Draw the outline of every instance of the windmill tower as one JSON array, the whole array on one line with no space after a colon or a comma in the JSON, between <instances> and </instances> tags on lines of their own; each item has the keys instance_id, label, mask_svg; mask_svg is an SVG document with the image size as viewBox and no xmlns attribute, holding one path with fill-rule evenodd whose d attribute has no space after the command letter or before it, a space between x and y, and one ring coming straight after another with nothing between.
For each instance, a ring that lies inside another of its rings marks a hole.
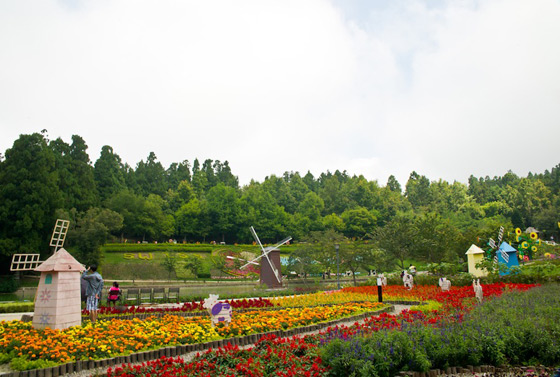
<instances>
[{"instance_id":1,"label":"windmill tower","mask_svg":"<svg viewBox=\"0 0 560 377\"><path fill-rule=\"evenodd\" d=\"M80 277L85 268L63 248L64 242L70 221L58 219L49 245L55 249L53 255L43 262L39 261L39 254L17 254L13 256L11 271L27 271L32 270L41 272L39 283L35 300L33 323L33 328L44 328L61 329L81 324Z\"/></svg>"},{"instance_id":2,"label":"windmill tower","mask_svg":"<svg viewBox=\"0 0 560 377\"><path fill-rule=\"evenodd\" d=\"M268 247L264 247L261 242L253 227L251 225L250 230L255 240L260 247L262 252L261 255L242 266L241 269L246 267L252 264L256 264L256 261L262 258L261 262L260 277L260 281L265 284L270 288L277 288L282 286L281 264L279 247L293 239L290 237L286 238L273 246Z\"/></svg>"}]
</instances>

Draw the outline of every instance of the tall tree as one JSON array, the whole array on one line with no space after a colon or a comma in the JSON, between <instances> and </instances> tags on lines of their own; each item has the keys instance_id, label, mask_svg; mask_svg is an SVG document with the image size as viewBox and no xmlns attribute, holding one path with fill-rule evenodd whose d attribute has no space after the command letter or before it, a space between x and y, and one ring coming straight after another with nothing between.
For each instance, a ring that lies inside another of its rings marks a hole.
<instances>
[{"instance_id":1,"label":"tall tree","mask_svg":"<svg viewBox=\"0 0 560 377\"><path fill-rule=\"evenodd\" d=\"M166 187L175 190L182 181L191 182L190 164L188 160L184 160L183 162L177 163L172 163L166 171Z\"/></svg>"},{"instance_id":2,"label":"tall tree","mask_svg":"<svg viewBox=\"0 0 560 377\"><path fill-rule=\"evenodd\" d=\"M222 182L208 190L207 198L210 216L213 227L217 234L221 235L221 239L224 243L227 237L232 240L232 235L235 234L239 216L239 200L237 190L231 187L225 186Z\"/></svg>"},{"instance_id":3,"label":"tall tree","mask_svg":"<svg viewBox=\"0 0 560 377\"><path fill-rule=\"evenodd\" d=\"M417 230L413 221L410 217L402 215L397 215L383 227L376 228L371 237L381 250L385 251L388 255L392 256L394 260L398 261L400 267L403 269L405 268L404 262L411 257L416 238Z\"/></svg>"},{"instance_id":4,"label":"tall tree","mask_svg":"<svg viewBox=\"0 0 560 377\"><path fill-rule=\"evenodd\" d=\"M400 184L396 178L392 175L390 175L386 186L390 191L401 193L402 191L401 185Z\"/></svg>"},{"instance_id":5,"label":"tall tree","mask_svg":"<svg viewBox=\"0 0 560 377\"><path fill-rule=\"evenodd\" d=\"M237 177L233 175L230 167L228 161L226 161L223 163L217 160L214 164L215 175L217 182L220 182L227 186L237 189L239 188L239 183Z\"/></svg>"},{"instance_id":6,"label":"tall tree","mask_svg":"<svg viewBox=\"0 0 560 377\"><path fill-rule=\"evenodd\" d=\"M72 135L72 145L66 144L61 138L50 142L50 146L54 152L59 181L59 187L63 196L64 208L70 209L75 208L79 211L84 211L96 205L98 201L97 192L94 177L94 170L90 163L89 157L87 153L87 146L84 140L78 135Z\"/></svg>"},{"instance_id":7,"label":"tall tree","mask_svg":"<svg viewBox=\"0 0 560 377\"><path fill-rule=\"evenodd\" d=\"M408 182L407 180L405 195L415 210L426 210L429 206L432 201L429 188L430 186L430 182L428 178L424 176L421 176L414 171L410 175Z\"/></svg>"},{"instance_id":8,"label":"tall tree","mask_svg":"<svg viewBox=\"0 0 560 377\"><path fill-rule=\"evenodd\" d=\"M94 178L99 196L100 200L103 202L125 188L124 166L123 165L120 157L114 152L112 147L106 145L102 147L100 156L94 165Z\"/></svg>"},{"instance_id":9,"label":"tall tree","mask_svg":"<svg viewBox=\"0 0 560 377\"><path fill-rule=\"evenodd\" d=\"M344 232L345 236L352 238L356 238L360 239L364 238L367 234L372 232L376 224L377 217L373 213L362 207L359 208L347 210L341 215L342 219L344 222Z\"/></svg>"},{"instance_id":10,"label":"tall tree","mask_svg":"<svg viewBox=\"0 0 560 377\"><path fill-rule=\"evenodd\" d=\"M17 252L47 252L49 239L55 222L55 210L60 207L62 198L58 185L54 154L47 144L47 139L41 134L35 133L30 135L21 135L5 153L5 160L0 163L0 254L7 256Z\"/></svg>"},{"instance_id":11,"label":"tall tree","mask_svg":"<svg viewBox=\"0 0 560 377\"><path fill-rule=\"evenodd\" d=\"M150 152L146 162L142 161L138 163L134 174L136 183L138 186L138 193L143 196L147 196L150 194L154 194L163 197L167 191L166 182L166 175L165 170L157 158L154 152Z\"/></svg>"},{"instance_id":12,"label":"tall tree","mask_svg":"<svg viewBox=\"0 0 560 377\"><path fill-rule=\"evenodd\" d=\"M101 246L106 243L110 234L120 231L123 225L123 217L119 214L108 209L92 208L86 212L78 216L77 223L68 233L68 243L73 249L77 251L77 258L82 264L89 265L95 264L100 265L102 262Z\"/></svg>"}]
</instances>

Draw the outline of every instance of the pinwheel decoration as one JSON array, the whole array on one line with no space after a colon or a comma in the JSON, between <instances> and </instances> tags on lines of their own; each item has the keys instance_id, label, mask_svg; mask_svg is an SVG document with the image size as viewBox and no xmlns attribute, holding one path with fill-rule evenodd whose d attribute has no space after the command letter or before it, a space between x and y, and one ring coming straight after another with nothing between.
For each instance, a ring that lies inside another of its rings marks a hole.
<instances>
[{"instance_id":1,"label":"pinwheel decoration","mask_svg":"<svg viewBox=\"0 0 560 377\"><path fill-rule=\"evenodd\" d=\"M525 261L532 260L539 247L542 243L536 231L534 231L527 233L523 233L520 228L515 228L515 246L518 251L518 256L521 261Z\"/></svg>"}]
</instances>

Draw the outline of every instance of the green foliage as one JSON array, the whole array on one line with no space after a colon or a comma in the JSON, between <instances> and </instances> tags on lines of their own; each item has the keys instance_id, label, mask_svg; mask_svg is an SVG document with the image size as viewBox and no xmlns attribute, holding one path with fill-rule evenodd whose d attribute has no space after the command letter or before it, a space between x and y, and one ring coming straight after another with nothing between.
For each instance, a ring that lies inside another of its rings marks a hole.
<instances>
[{"instance_id":1,"label":"green foliage","mask_svg":"<svg viewBox=\"0 0 560 377\"><path fill-rule=\"evenodd\" d=\"M176 258L170 255L165 255L165 257L162 263L161 264L165 269L168 273L168 279L171 279L172 274L176 273L177 260Z\"/></svg>"},{"instance_id":2,"label":"green foliage","mask_svg":"<svg viewBox=\"0 0 560 377\"><path fill-rule=\"evenodd\" d=\"M560 285L547 285L524 292L508 292L497 298L477 306L465 316L463 322L453 323L444 323L435 328L421 324L403 322L400 330L381 330L365 337L355 337L350 340L344 339L330 339L320 353L325 363L332 368L330 374L334 376L342 375L361 376L375 375L380 376L393 376L402 370L426 371L431 368L444 369L449 366L486 365L502 366L506 364L515 365L523 364L553 366L560 364L560 348L555 346L559 342L560 328Z\"/></svg>"},{"instance_id":3,"label":"green foliage","mask_svg":"<svg viewBox=\"0 0 560 377\"><path fill-rule=\"evenodd\" d=\"M0 277L0 293L12 293L16 291L19 287L20 285L18 281L16 281L12 275L8 276L4 276Z\"/></svg>"},{"instance_id":4,"label":"green foliage","mask_svg":"<svg viewBox=\"0 0 560 377\"><path fill-rule=\"evenodd\" d=\"M189 255L185 260L184 264L184 268L189 271L195 276L201 277L202 261L200 257L193 255Z\"/></svg>"},{"instance_id":5,"label":"green foliage","mask_svg":"<svg viewBox=\"0 0 560 377\"><path fill-rule=\"evenodd\" d=\"M68 238L69 244L74 248L78 260L85 265L101 264L102 255L100 247L106 242L110 233L122 229L123 219L120 214L108 209L92 208L82 215L78 217L76 226L71 229L68 233Z\"/></svg>"},{"instance_id":6,"label":"green foliage","mask_svg":"<svg viewBox=\"0 0 560 377\"><path fill-rule=\"evenodd\" d=\"M101 251L108 253L132 253L163 252L169 251L176 252L186 252L207 253L211 253L215 247L212 247L207 244L183 244L179 243L175 244L167 243L156 243L158 244L150 243L143 244L129 243L109 243L111 244L106 244L101 247Z\"/></svg>"},{"instance_id":7,"label":"green foliage","mask_svg":"<svg viewBox=\"0 0 560 377\"><path fill-rule=\"evenodd\" d=\"M411 370L426 371L430 370L431 364L427 357L414 347L413 343L406 333L398 331L381 332L381 331L364 338L357 337L350 340L335 339L329 342L327 346L322 349L321 356L325 363L331 368L328 375L337 376L370 376L391 377L397 375L399 371L409 367Z\"/></svg>"},{"instance_id":8,"label":"green foliage","mask_svg":"<svg viewBox=\"0 0 560 377\"><path fill-rule=\"evenodd\" d=\"M33 360L29 360L25 357L14 357L10 362L10 367L17 371L21 371L35 369L43 369L56 366L57 364L56 362L42 359Z\"/></svg>"},{"instance_id":9,"label":"green foliage","mask_svg":"<svg viewBox=\"0 0 560 377\"><path fill-rule=\"evenodd\" d=\"M164 168L153 152L133 167L125 164L110 146L103 146L99 157L92 168L85 140L75 134L70 144L59 138L50 142L45 131L20 136L0 161L0 267L5 269L13 252L29 252L50 253L48 242L57 213L65 213L70 220L72 229L83 234L76 241L75 250L84 260L99 261L97 246L103 232L97 221L84 224L90 209L111 210L122 216L122 227L107 230L107 240L166 241L170 238L193 242L210 240L245 243L252 242L249 226L255 226L264 243L274 243L290 235L297 242L305 239L314 231L333 230L350 238L365 239L371 234L384 254L404 267L404 260L411 258L424 262L460 264L466 249L476 240L492 238L501 224L505 229L536 227L542 240L560 239L558 224L560 209L560 164L542 173L519 177L510 171L501 177L469 178L468 185L457 182L449 183L440 179L434 181L414 171L410 175L403 194L401 185L392 175L384 188L362 176L349 176L345 171L323 172L316 178L309 172L303 177L297 172L287 172L280 176L270 175L261 183L254 181L242 188L227 162L194 159L192 166L186 160ZM547 278L545 270L536 276Z\"/></svg>"},{"instance_id":10,"label":"green foliage","mask_svg":"<svg viewBox=\"0 0 560 377\"><path fill-rule=\"evenodd\" d=\"M13 313L28 312L32 312L34 309L34 303L32 302L19 302L17 303L0 303L0 313Z\"/></svg>"}]
</instances>

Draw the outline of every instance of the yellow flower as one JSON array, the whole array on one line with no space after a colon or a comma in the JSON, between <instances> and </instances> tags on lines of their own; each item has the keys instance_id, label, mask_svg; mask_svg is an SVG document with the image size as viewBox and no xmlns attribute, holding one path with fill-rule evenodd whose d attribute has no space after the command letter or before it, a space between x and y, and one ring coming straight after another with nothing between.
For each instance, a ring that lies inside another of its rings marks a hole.
<instances>
[{"instance_id":1,"label":"yellow flower","mask_svg":"<svg viewBox=\"0 0 560 377\"><path fill-rule=\"evenodd\" d=\"M526 241L524 241L521 245L523 249L527 249L529 246L528 242Z\"/></svg>"},{"instance_id":2,"label":"yellow flower","mask_svg":"<svg viewBox=\"0 0 560 377\"><path fill-rule=\"evenodd\" d=\"M532 232L530 233L530 237L532 240L536 240L538 237L537 233L536 232Z\"/></svg>"},{"instance_id":3,"label":"yellow flower","mask_svg":"<svg viewBox=\"0 0 560 377\"><path fill-rule=\"evenodd\" d=\"M522 232L520 228L516 228L515 231L516 235L518 235L518 236L522 234Z\"/></svg>"}]
</instances>

